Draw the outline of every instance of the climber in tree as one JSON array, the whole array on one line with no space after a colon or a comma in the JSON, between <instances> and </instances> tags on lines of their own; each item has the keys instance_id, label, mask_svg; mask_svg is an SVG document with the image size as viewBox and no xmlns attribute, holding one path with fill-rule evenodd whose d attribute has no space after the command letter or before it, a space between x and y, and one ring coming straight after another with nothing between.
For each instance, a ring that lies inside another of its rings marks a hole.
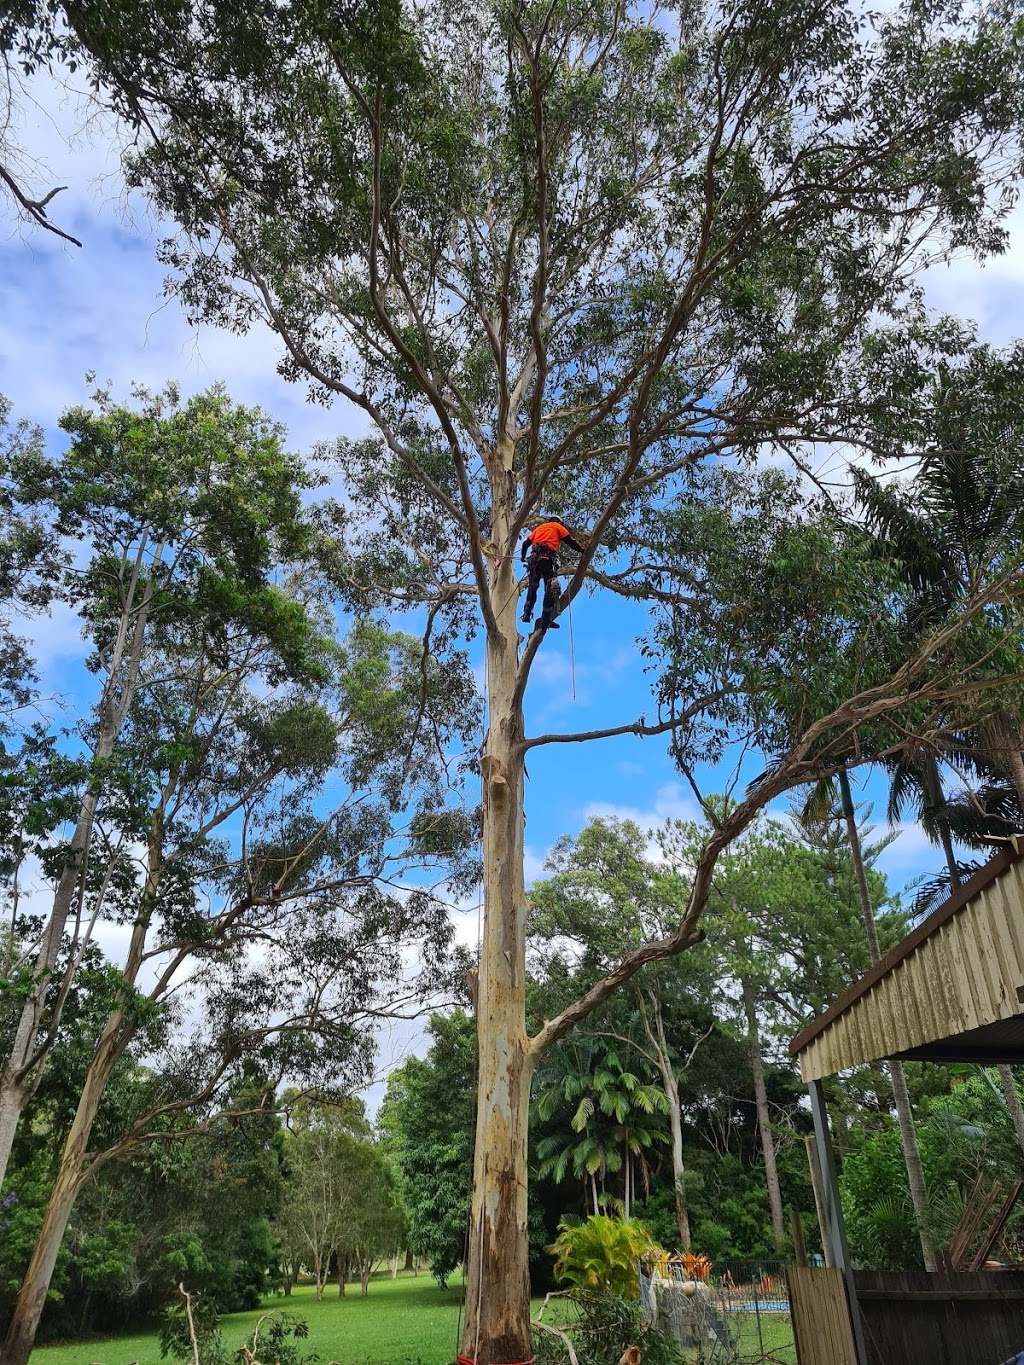
<instances>
[{"instance_id":1,"label":"climber in tree","mask_svg":"<svg viewBox=\"0 0 1024 1365\"><path fill-rule=\"evenodd\" d=\"M558 555L563 542L579 554L584 550L572 535L559 516L551 516L541 522L524 540L521 550L521 556L528 572L528 588L522 616L524 622L529 623L532 617L540 582L544 581L545 589L541 616L536 624L540 629L559 628L554 618L559 596L557 580Z\"/></svg>"}]
</instances>

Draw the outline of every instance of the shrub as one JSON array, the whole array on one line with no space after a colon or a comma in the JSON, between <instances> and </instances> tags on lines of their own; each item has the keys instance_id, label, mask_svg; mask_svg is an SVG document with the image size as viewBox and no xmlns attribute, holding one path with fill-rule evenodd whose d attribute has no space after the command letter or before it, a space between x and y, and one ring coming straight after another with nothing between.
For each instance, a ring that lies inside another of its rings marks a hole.
<instances>
[{"instance_id":1,"label":"shrub","mask_svg":"<svg viewBox=\"0 0 1024 1365\"><path fill-rule=\"evenodd\" d=\"M617 1365L627 1348L634 1345L639 1348L642 1365L682 1365L678 1347L665 1335L644 1325L639 1301L601 1294L589 1294L577 1291L573 1295L574 1319L559 1325L571 1339L580 1365ZM553 1335L535 1330L532 1341L539 1365L567 1365L567 1352L563 1343Z\"/></svg>"},{"instance_id":2,"label":"shrub","mask_svg":"<svg viewBox=\"0 0 1024 1365\"><path fill-rule=\"evenodd\" d=\"M592 1215L585 1222L577 1224L564 1221L559 1224L559 1237L548 1249L556 1257L555 1276L583 1292L631 1297L639 1292L637 1264L640 1257L654 1248L654 1242L646 1228L636 1220L615 1218L603 1215Z\"/></svg>"}]
</instances>

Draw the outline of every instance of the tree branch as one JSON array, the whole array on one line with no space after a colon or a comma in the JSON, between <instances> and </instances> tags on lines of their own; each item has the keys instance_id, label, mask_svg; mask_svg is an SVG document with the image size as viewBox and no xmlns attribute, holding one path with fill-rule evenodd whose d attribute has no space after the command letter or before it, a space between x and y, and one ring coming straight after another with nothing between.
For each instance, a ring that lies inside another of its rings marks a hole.
<instances>
[{"instance_id":1,"label":"tree branch","mask_svg":"<svg viewBox=\"0 0 1024 1365\"><path fill-rule=\"evenodd\" d=\"M0 161L0 180L6 185L17 202L36 225L52 233L67 242L81 248L82 242L57 226L47 217L46 208L55 195L68 187L58 186L51 190L41 199L32 199L23 191L14 177L4 164Z\"/></svg>"}]
</instances>

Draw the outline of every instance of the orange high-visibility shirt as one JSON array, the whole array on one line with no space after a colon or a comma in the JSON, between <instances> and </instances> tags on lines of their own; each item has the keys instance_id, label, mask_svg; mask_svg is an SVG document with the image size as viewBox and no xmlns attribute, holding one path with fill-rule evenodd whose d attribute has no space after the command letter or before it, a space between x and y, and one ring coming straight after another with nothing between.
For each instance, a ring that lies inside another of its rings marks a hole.
<instances>
[{"instance_id":1,"label":"orange high-visibility shirt","mask_svg":"<svg viewBox=\"0 0 1024 1365\"><path fill-rule=\"evenodd\" d=\"M557 522L550 521L543 523L533 530L528 539L528 543L534 546L542 546L557 554L563 540L571 535L567 528Z\"/></svg>"}]
</instances>

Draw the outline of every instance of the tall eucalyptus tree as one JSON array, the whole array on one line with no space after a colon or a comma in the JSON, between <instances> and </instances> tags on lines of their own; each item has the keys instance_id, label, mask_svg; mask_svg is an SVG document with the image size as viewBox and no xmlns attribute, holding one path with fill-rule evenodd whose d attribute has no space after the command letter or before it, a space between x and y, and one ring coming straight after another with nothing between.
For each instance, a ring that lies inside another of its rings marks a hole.
<instances>
[{"instance_id":1,"label":"tall eucalyptus tree","mask_svg":"<svg viewBox=\"0 0 1024 1365\"><path fill-rule=\"evenodd\" d=\"M695 943L716 856L768 800L829 764L824 750L838 732L955 684L936 662L959 621L885 675L846 668L827 706L788 733L769 776L714 827L697 867L688 909L671 939L639 948L531 1038L525 1028L524 766L532 748L610 734L679 734L678 756L703 716L764 686L764 676L694 686L652 723L631 718L582 735L527 735L523 701L543 636L518 637L514 549L531 516L551 506L591 534L561 593L563 609L589 582L633 598L661 601L663 565L641 535L645 510L686 498L693 472L710 458L798 450L833 439L889 449L891 412L914 416L916 372L958 329L926 320L911 282L922 262L947 250L998 251L1008 191L1018 172L1022 74L1014 4L1000 0L976 17L951 0L872 15L818 0L690 5L534 0L479 5L460 0L405 8L396 0L359 3L145 8L126 0L113 10L67 7L98 82L142 134L131 174L181 230L163 249L181 297L194 314L241 330L262 319L282 338L284 374L307 382L317 400L345 399L366 418L374 436L337 448L352 493L347 582L365 600L424 607L435 649L463 630L484 630L489 722L482 763L485 906L479 994L480 1089L465 1349L485 1365L529 1357L526 1172L529 1077L541 1054L643 964ZM673 594L677 628L688 609L699 627L701 590ZM986 584L962 615L973 620L993 590Z\"/></svg>"}]
</instances>

